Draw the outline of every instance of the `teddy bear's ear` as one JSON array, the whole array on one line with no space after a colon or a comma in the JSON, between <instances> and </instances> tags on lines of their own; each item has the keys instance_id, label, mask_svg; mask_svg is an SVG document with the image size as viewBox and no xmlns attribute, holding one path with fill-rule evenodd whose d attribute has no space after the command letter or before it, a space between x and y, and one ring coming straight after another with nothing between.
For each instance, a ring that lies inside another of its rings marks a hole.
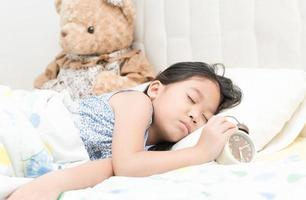
<instances>
[{"instance_id":1,"label":"teddy bear's ear","mask_svg":"<svg viewBox=\"0 0 306 200\"><path fill-rule=\"evenodd\" d=\"M127 19L129 23L133 23L135 19L135 9L134 5L133 0L123 0L124 2L123 7L122 5L122 10Z\"/></svg>"},{"instance_id":2,"label":"teddy bear's ear","mask_svg":"<svg viewBox=\"0 0 306 200\"><path fill-rule=\"evenodd\" d=\"M114 6L122 7L123 5L123 0L104 0L109 4L110 4Z\"/></svg>"},{"instance_id":3,"label":"teddy bear's ear","mask_svg":"<svg viewBox=\"0 0 306 200\"><path fill-rule=\"evenodd\" d=\"M133 0L106 0L106 2L114 6L116 6L120 8L127 19L129 23L133 23L135 18L135 8L133 2Z\"/></svg>"},{"instance_id":4,"label":"teddy bear's ear","mask_svg":"<svg viewBox=\"0 0 306 200\"><path fill-rule=\"evenodd\" d=\"M55 4L56 10L58 14L60 13L61 3L62 5L62 0L55 0Z\"/></svg>"}]
</instances>

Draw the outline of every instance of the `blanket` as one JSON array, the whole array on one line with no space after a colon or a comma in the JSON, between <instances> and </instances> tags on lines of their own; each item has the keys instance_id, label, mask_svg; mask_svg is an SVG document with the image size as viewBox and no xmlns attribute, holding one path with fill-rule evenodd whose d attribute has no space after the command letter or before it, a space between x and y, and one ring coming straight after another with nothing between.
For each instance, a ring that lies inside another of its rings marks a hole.
<instances>
[{"instance_id":1,"label":"blanket","mask_svg":"<svg viewBox=\"0 0 306 200\"><path fill-rule=\"evenodd\" d=\"M0 173L9 177L29 177L34 178L52 170L69 166L79 162L83 162L89 160L87 152L79 136L79 132L75 126L70 113L64 103L71 100L67 92L60 93L44 90L27 91L23 90L12 90L8 87L0 86Z\"/></svg>"}]
</instances>

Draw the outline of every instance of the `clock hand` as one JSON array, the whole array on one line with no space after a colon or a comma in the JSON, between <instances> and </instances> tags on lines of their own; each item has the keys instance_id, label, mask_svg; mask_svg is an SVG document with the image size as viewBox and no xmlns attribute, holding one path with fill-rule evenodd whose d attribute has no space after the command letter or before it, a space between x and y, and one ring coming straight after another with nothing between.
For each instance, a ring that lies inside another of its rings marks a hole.
<instances>
[{"instance_id":1,"label":"clock hand","mask_svg":"<svg viewBox=\"0 0 306 200\"><path fill-rule=\"evenodd\" d=\"M241 149L239 147L239 153L241 161L244 162L245 161L243 156L242 153Z\"/></svg>"},{"instance_id":2,"label":"clock hand","mask_svg":"<svg viewBox=\"0 0 306 200\"><path fill-rule=\"evenodd\" d=\"M238 150L243 150L245 148L249 147L249 144L247 144L241 147L237 147L240 149Z\"/></svg>"}]
</instances>

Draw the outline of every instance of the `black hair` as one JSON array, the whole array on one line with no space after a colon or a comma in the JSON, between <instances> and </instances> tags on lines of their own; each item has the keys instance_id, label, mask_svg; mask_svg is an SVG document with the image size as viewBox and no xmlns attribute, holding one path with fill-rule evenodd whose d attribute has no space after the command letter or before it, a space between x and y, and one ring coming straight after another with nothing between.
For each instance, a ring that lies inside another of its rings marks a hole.
<instances>
[{"instance_id":1,"label":"black hair","mask_svg":"<svg viewBox=\"0 0 306 200\"><path fill-rule=\"evenodd\" d=\"M183 81L192 77L203 77L208 79L218 84L220 91L220 97L221 97L219 105L216 114L225 109L231 108L237 105L241 102L242 97L242 93L241 89L237 86L233 84L232 80L224 76L225 68L223 64L219 63L209 65L209 64L202 62L180 62L172 65L157 75L154 80L158 80L164 85L172 84L173 83ZM169 150L174 143L172 142L163 142L150 148L149 150ZM145 89L144 93L146 94L149 86ZM221 75L218 74L219 70L223 71Z\"/></svg>"}]
</instances>

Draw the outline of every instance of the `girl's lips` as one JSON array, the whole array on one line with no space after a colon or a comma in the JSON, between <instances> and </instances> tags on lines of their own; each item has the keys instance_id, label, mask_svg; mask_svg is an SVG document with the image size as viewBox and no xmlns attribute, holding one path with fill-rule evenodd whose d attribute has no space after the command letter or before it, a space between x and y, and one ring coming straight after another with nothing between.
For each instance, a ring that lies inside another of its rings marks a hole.
<instances>
[{"instance_id":1,"label":"girl's lips","mask_svg":"<svg viewBox=\"0 0 306 200\"><path fill-rule=\"evenodd\" d=\"M189 124L182 121L180 121L183 125L187 131L187 135L186 133L187 136L190 132L191 134L191 128Z\"/></svg>"}]
</instances>

